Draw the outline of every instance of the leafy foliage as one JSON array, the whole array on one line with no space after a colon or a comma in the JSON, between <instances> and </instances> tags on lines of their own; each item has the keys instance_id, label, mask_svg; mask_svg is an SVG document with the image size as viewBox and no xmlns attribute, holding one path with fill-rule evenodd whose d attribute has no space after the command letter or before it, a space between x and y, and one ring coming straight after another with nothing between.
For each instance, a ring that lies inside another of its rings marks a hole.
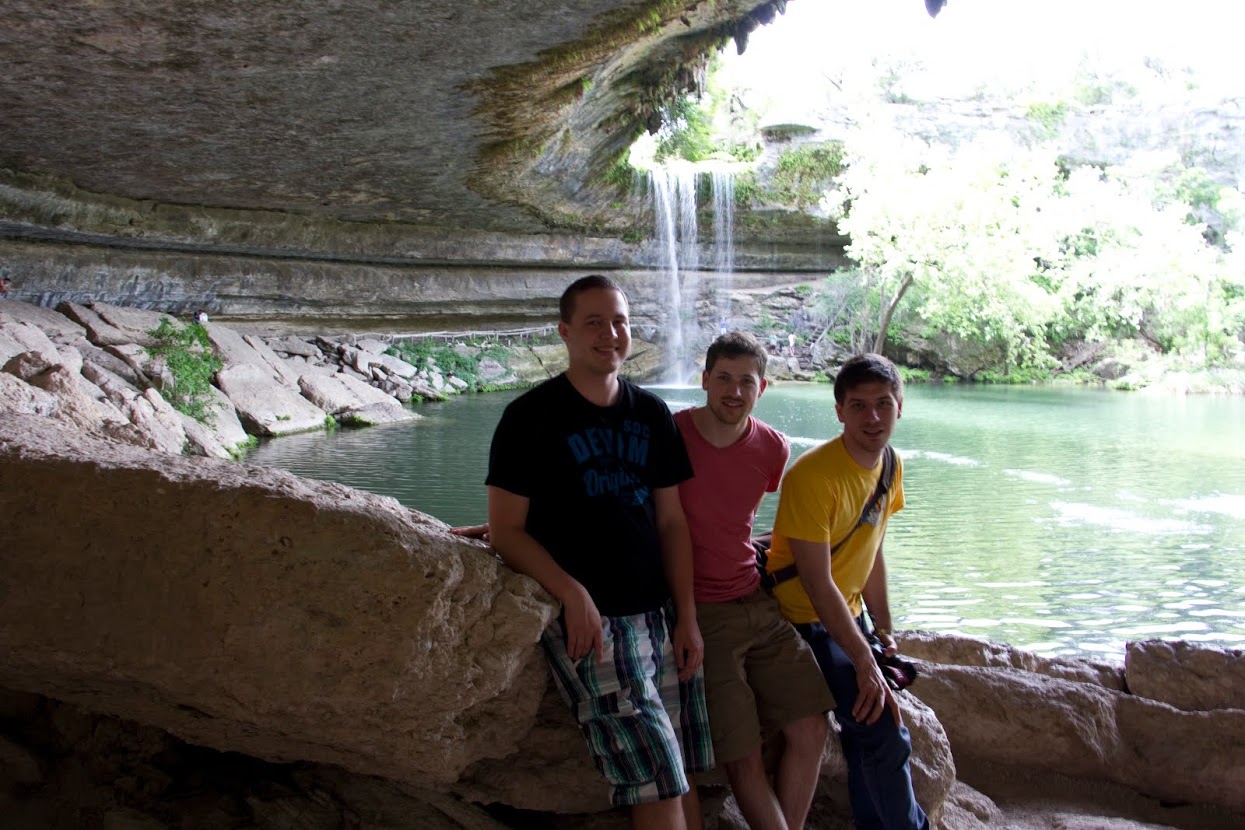
<instances>
[{"instance_id":1,"label":"leafy foliage","mask_svg":"<svg viewBox=\"0 0 1245 830\"><path fill-rule=\"evenodd\" d=\"M466 382L470 391L486 391L488 387L480 376L480 364L486 357L491 358L504 366L509 364L510 354L503 346L493 344L482 347L474 344L454 344L424 339L414 341L397 343L387 351L420 369L434 369L444 375L452 375Z\"/></svg>"},{"instance_id":2,"label":"leafy foliage","mask_svg":"<svg viewBox=\"0 0 1245 830\"><path fill-rule=\"evenodd\" d=\"M659 161L677 157L692 162L707 160L717 149L710 115L694 96L685 96L676 99L662 108L662 127L659 133L655 157Z\"/></svg>"},{"instance_id":3,"label":"leafy foliage","mask_svg":"<svg viewBox=\"0 0 1245 830\"><path fill-rule=\"evenodd\" d=\"M778 159L772 182L772 196L778 203L804 208L816 205L821 199L828 183L842 172L844 160L844 146L840 141L804 145L787 150Z\"/></svg>"},{"instance_id":4,"label":"leafy foliage","mask_svg":"<svg viewBox=\"0 0 1245 830\"><path fill-rule=\"evenodd\" d=\"M1138 340L1193 367L1222 364L1243 349L1245 278L1231 243L1241 241L1231 232L1221 247L1210 244L1196 210L1223 204L1223 214L1234 216L1235 197L1213 188L1203 174L1172 156L1146 157L1117 168L1080 167L1062 171L1051 148L1025 150L1005 142L979 142L957 152L884 132L857 135L848 151L853 162L837 180L839 226L852 237L847 253L858 264L860 284L877 299L874 348L880 350L890 327L908 307L925 328L1000 349L1004 364L986 379L1022 383L1047 376L1060 343Z\"/></svg>"},{"instance_id":5,"label":"leafy foliage","mask_svg":"<svg viewBox=\"0 0 1245 830\"><path fill-rule=\"evenodd\" d=\"M212 378L222 367L222 362L215 354L204 326L198 322L180 326L167 317L163 317L157 327L146 332L157 342L147 350L151 356L163 362L172 378L172 384L161 391L163 395L175 409L205 424L211 424L213 417L210 407L212 397L210 391Z\"/></svg>"},{"instance_id":6,"label":"leafy foliage","mask_svg":"<svg viewBox=\"0 0 1245 830\"><path fill-rule=\"evenodd\" d=\"M1029 105L1027 114L1028 118L1035 123L1039 137L1045 140L1054 137L1067 117L1068 111L1068 105L1065 101L1052 102L1036 102Z\"/></svg>"}]
</instances>

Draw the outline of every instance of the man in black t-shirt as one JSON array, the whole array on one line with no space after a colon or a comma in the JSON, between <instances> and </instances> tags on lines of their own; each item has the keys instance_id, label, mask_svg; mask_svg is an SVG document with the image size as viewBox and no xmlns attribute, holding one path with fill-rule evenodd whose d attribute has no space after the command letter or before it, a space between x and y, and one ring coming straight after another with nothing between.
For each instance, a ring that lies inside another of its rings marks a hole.
<instances>
[{"instance_id":1,"label":"man in black t-shirt","mask_svg":"<svg viewBox=\"0 0 1245 830\"><path fill-rule=\"evenodd\" d=\"M562 605L561 613L541 637L554 677L578 721L597 766L612 786L612 803L630 807L633 827L694 828L700 825L699 805L685 772L700 772L713 766L701 672L703 645L695 615L690 537L676 486L693 475L679 432L664 401L617 376L630 348L628 305L621 288L609 278L594 275L575 281L561 297L558 331L568 350L569 369L510 403L497 427L491 449L487 482L490 541L509 566L538 580Z\"/></svg>"}]
</instances>

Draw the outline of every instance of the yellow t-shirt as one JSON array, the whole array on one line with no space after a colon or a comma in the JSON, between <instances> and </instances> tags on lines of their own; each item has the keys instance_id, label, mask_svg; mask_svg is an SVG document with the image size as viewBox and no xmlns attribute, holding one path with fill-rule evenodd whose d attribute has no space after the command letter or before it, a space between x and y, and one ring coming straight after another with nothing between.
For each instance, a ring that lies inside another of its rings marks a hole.
<instances>
[{"instance_id":1,"label":"yellow t-shirt","mask_svg":"<svg viewBox=\"0 0 1245 830\"><path fill-rule=\"evenodd\" d=\"M788 539L835 544L848 534L859 520L861 512L876 488L883 466L882 460L872 470L861 468L849 455L840 436L805 453L795 461L783 478L768 566L771 573L794 562ZM861 592L873 567L877 550L884 537L887 520L904 506L902 479L902 463L897 456L894 483L867 520L833 556L831 570L833 580L845 598L853 615L858 617L862 611ZM818 616L800 579L795 578L778 585L774 593L785 616L794 623L818 622Z\"/></svg>"}]
</instances>

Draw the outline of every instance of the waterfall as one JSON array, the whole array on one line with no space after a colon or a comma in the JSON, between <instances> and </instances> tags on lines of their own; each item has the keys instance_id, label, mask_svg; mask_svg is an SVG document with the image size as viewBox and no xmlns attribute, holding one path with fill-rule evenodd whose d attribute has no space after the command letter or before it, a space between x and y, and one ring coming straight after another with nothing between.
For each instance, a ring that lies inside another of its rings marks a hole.
<instances>
[{"instance_id":1,"label":"waterfall","mask_svg":"<svg viewBox=\"0 0 1245 830\"><path fill-rule=\"evenodd\" d=\"M729 282L734 269L733 214L735 195L735 181L733 171L724 167L712 170L715 267L718 273L714 305L720 326L729 326L730 315Z\"/></svg>"},{"instance_id":2,"label":"waterfall","mask_svg":"<svg viewBox=\"0 0 1245 830\"><path fill-rule=\"evenodd\" d=\"M697 167L684 161L651 167L649 178L655 224L655 236L661 247L661 261L664 277L664 302L668 310L666 338L669 363L663 381L675 385L687 384L696 372L708 340L704 335L711 331L716 335L722 321L729 320L729 296L722 277L728 277L734 268L733 235L734 175L727 169L712 169L714 246L712 266L720 276L712 307L713 319L703 329L697 306L700 296L700 264L697 213Z\"/></svg>"},{"instance_id":3,"label":"waterfall","mask_svg":"<svg viewBox=\"0 0 1245 830\"><path fill-rule=\"evenodd\" d=\"M696 308L699 291L699 257L696 209L696 174L691 164L678 163L651 168L650 179L657 238L661 246L665 284L665 299L668 312L667 333L668 366L664 382L679 385L686 384L697 362L694 355L698 347L699 331Z\"/></svg>"}]
</instances>

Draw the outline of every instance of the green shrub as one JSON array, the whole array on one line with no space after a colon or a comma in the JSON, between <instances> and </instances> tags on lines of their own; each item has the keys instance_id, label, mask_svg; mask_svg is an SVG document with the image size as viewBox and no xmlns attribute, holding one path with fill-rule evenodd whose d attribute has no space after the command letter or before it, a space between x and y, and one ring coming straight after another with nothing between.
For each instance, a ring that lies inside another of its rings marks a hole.
<instances>
[{"instance_id":1,"label":"green shrub","mask_svg":"<svg viewBox=\"0 0 1245 830\"><path fill-rule=\"evenodd\" d=\"M636 170L630 163L628 157L625 153L620 157L602 174L601 179L604 183L615 187L626 192L630 192L636 180Z\"/></svg>"},{"instance_id":2,"label":"green shrub","mask_svg":"<svg viewBox=\"0 0 1245 830\"><path fill-rule=\"evenodd\" d=\"M1068 106L1065 101L1053 102L1034 102L1028 108L1027 117L1037 125L1037 132L1040 138L1047 139L1055 137L1058 133L1068 114Z\"/></svg>"},{"instance_id":3,"label":"green shrub","mask_svg":"<svg viewBox=\"0 0 1245 830\"><path fill-rule=\"evenodd\" d=\"M995 369L984 370L974 375L974 380L981 383L1011 385L1020 385L1049 382L1051 378L1049 370L1044 367L1013 367L1009 370L1003 371Z\"/></svg>"},{"instance_id":4,"label":"green shrub","mask_svg":"<svg viewBox=\"0 0 1245 830\"><path fill-rule=\"evenodd\" d=\"M772 180L772 195L778 203L804 208L814 206L822 197L831 181L842 172L844 147L842 142L829 142L803 145L786 151L779 157Z\"/></svg>"},{"instance_id":5,"label":"green shrub","mask_svg":"<svg viewBox=\"0 0 1245 830\"><path fill-rule=\"evenodd\" d=\"M708 159L717 149L714 139L711 118L694 97L688 96L679 98L662 108L662 122L655 154L657 162L672 158L680 158L694 162Z\"/></svg>"},{"instance_id":6,"label":"green shrub","mask_svg":"<svg viewBox=\"0 0 1245 830\"><path fill-rule=\"evenodd\" d=\"M919 382L923 383L929 381L932 375L931 371L926 369L903 366L898 367L900 376L904 383Z\"/></svg>"},{"instance_id":7,"label":"green shrub","mask_svg":"<svg viewBox=\"0 0 1245 830\"><path fill-rule=\"evenodd\" d=\"M757 201L760 191L756 178L755 171L747 170L737 175L734 184L734 206L739 209L748 209Z\"/></svg>"},{"instance_id":8,"label":"green shrub","mask_svg":"<svg viewBox=\"0 0 1245 830\"><path fill-rule=\"evenodd\" d=\"M455 376L467 383L469 391L477 392L492 388L483 384L479 376L479 364L487 356L506 366L510 364L510 351L496 343L483 348L477 343L464 344L471 347L471 354L461 354L454 344L422 339L420 340L395 344L388 349L388 353L392 354L420 369L434 368L445 376Z\"/></svg>"},{"instance_id":9,"label":"green shrub","mask_svg":"<svg viewBox=\"0 0 1245 830\"><path fill-rule=\"evenodd\" d=\"M159 391L174 408L198 421L210 425L215 417L210 410L212 377L222 368L222 361L216 356L203 324L195 323L179 326L168 317L163 317L157 327L146 332L157 342L146 350L150 355L164 363L172 379L172 385Z\"/></svg>"}]
</instances>

